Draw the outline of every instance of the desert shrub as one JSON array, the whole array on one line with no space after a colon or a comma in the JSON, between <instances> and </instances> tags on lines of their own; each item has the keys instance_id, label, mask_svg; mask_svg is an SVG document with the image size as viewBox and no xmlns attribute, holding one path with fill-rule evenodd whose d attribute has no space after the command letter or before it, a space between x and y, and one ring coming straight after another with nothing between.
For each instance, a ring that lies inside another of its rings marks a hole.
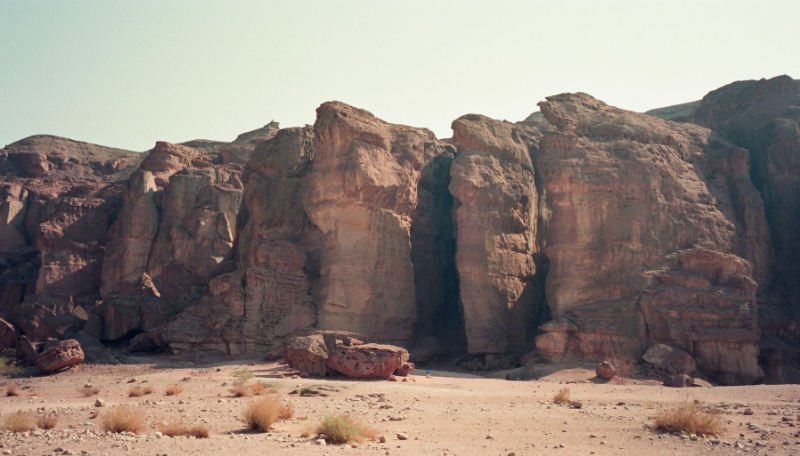
<instances>
[{"instance_id":1,"label":"desert shrub","mask_svg":"<svg viewBox=\"0 0 800 456\"><path fill-rule=\"evenodd\" d=\"M22 368L15 364L16 361L12 358L4 357L0 357L0 378L9 377L18 375L22 372Z\"/></svg>"},{"instance_id":2,"label":"desert shrub","mask_svg":"<svg viewBox=\"0 0 800 456\"><path fill-rule=\"evenodd\" d=\"M557 404L567 404L571 403L571 396L569 388L562 388L553 397L552 401Z\"/></svg>"},{"instance_id":3,"label":"desert shrub","mask_svg":"<svg viewBox=\"0 0 800 456\"><path fill-rule=\"evenodd\" d=\"M264 385L260 383L255 383L251 385L250 384L250 388L253 393L254 394L258 396L264 393L266 389Z\"/></svg>"},{"instance_id":4,"label":"desert shrub","mask_svg":"<svg viewBox=\"0 0 800 456\"><path fill-rule=\"evenodd\" d=\"M239 369L232 374L234 378L234 385L243 385L250 379L254 378L254 373L246 369Z\"/></svg>"},{"instance_id":5,"label":"desert shrub","mask_svg":"<svg viewBox=\"0 0 800 456\"><path fill-rule=\"evenodd\" d=\"M244 411L243 417L248 426L252 430L262 432L267 432L274 423L281 420L289 419L293 414L291 407L282 403L277 395L269 395L249 404Z\"/></svg>"},{"instance_id":6,"label":"desert shrub","mask_svg":"<svg viewBox=\"0 0 800 456\"><path fill-rule=\"evenodd\" d=\"M77 391L85 397L90 397L99 394L100 390L99 388L91 386L86 386L77 390Z\"/></svg>"},{"instance_id":7,"label":"desert shrub","mask_svg":"<svg viewBox=\"0 0 800 456\"><path fill-rule=\"evenodd\" d=\"M102 423L103 429L107 432L115 432L113 433L127 432L140 433L144 428L144 424L145 414L143 409L129 405L119 405L108 411L104 416Z\"/></svg>"},{"instance_id":8,"label":"desert shrub","mask_svg":"<svg viewBox=\"0 0 800 456\"><path fill-rule=\"evenodd\" d=\"M172 437L185 436L192 436L196 438L209 438L209 432L207 428L203 426L197 425L189 427L183 425L181 421L177 420L178 421L172 421L159 426L159 431L164 435Z\"/></svg>"},{"instance_id":9,"label":"desert shrub","mask_svg":"<svg viewBox=\"0 0 800 456\"><path fill-rule=\"evenodd\" d=\"M237 386L231 390L232 394L236 397L250 397L254 394L253 393L252 389L244 385L239 385Z\"/></svg>"},{"instance_id":10,"label":"desert shrub","mask_svg":"<svg viewBox=\"0 0 800 456\"><path fill-rule=\"evenodd\" d=\"M701 405L695 402L685 402L676 408L667 410L662 410L657 413L654 419L655 429L665 432L680 432L688 434L705 435L718 435L725 429L720 415L703 411Z\"/></svg>"},{"instance_id":11,"label":"desert shrub","mask_svg":"<svg viewBox=\"0 0 800 456\"><path fill-rule=\"evenodd\" d=\"M366 438L375 439L377 435L376 431L370 428L361 422L347 415L326 415L320 422L316 429L316 434L324 434L326 442L334 444L340 444L354 442L361 442Z\"/></svg>"},{"instance_id":12,"label":"desert shrub","mask_svg":"<svg viewBox=\"0 0 800 456\"><path fill-rule=\"evenodd\" d=\"M18 411L6 417L3 423L3 428L8 431L17 433L30 431L35 428L34 423L33 416L30 412Z\"/></svg>"},{"instance_id":13,"label":"desert shrub","mask_svg":"<svg viewBox=\"0 0 800 456\"><path fill-rule=\"evenodd\" d=\"M22 396L22 392L15 384L11 384L7 387L6 392L6 396L11 397Z\"/></svg>"},{"instance_id":14,"label":"desert shrub","mask_svg":"<svg viewBox=\"0 0 800 456\"><path fill-rule=\"evenodd\" d=\"M184 389L182 386L178 385L171 385L166 388L165 394L168 396L176 396L182 393Z\"/></svg>"},{"instance_id":15,"label":"desert shrub","mask_svg":"<svg viewBox=\"0 0 800 456\"><path fill-rule=\"evenodd\" d=\"M154 388L150 386L143 387L137 386L129 389L128 394L129 397L140 397L146 395L152 394Z\"/></svg>"},{"instance_id":16,"label":"desert shrub","mask_svg":"<svg viewBox=\"0 0 800 456\"><path fill-rule=\"evenodd\" d=\"M58 416L54 414L48 415L41 415L37 417L36 422L37 427L41 429L48 430L55 428L58 422Z\"/></svg>"}]
</instances>

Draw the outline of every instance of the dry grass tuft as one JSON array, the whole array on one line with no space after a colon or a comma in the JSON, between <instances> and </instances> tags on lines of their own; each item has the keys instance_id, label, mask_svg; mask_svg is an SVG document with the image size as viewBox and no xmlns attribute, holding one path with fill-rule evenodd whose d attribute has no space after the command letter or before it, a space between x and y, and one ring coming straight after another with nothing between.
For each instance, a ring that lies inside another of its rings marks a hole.
<instances>
[{"instance_id":1,"label":"dry grass tuft","mask_svg":"<svg viewBox=\"0 0 800 456\"><path fill-rule=\"evenodd\" d=\"M703 411L701 405L695 402L685 402L675 409L658 411L654 419L655 429L665 432L680 432L688 434L705 435L717 435L725 430L722 419L719 414L709 413Z\"/></svg>"},{"instance_id":2,"label":"dry grass tuft","mask_svg":"<svg viewBox=\"0 0 800 456\"><path fill-rule=\"evenodd\" d=\"M180 420L176 421L173 421L159 427L159 431L163 434L170 437L188 436L192 436L199 439L209 437L209 432L207 428L203 426L197 425L189 427L183 426Z\"/></svg>"},{"instance_id":3,"label":"dry grass tuft","mask_svg":"<svg viewBox=\"0 0 800 456\"><path fill-rule=\"evenodd\" d=\"M120 405L113 408L105 414L102 424L104 431L117 433L124 432L140 433L144 428L145 411L141 408L129 405Z\"/></svg>"},{"instance_id":4,"label":"dry grass tuft","mask_svg":"<svg viewBox=\"0 0 800 456\"><path fill-rule=\"evenodd\" d=\"M14 384L12 384L7 387L6 394L6 396L10 397L14 397L21 396L23 392Z\"/></svg>"},{"instance_id":5,"label":"dry grass tuft","mask_svg":"<svg viewBox=\"0 0 800 456\"><path fill-rule=\"evenodd\" d=\"M96 395L100 393L100 389L97 387L86 386L77 390L77 391L85 397L90 397Z\"/></svg>"},{"instance_id":6,"label":"dry grass tuft","mask_svg":"<svg viewBox=\"0 0 800 456\"><path fill-rule=\"evenodd\" d=\"M366 439L377 439L377 431L367 426L358 420L346 415L325 415L315 430L317 434L323 434L327 443L340 444L354 442L360 442Z\"/></svg>"},{"instance_id":7,"label":"dry grass tuft","mask_svg":"<svg viewBox=\"0 0 800 456\"><path fill-rule=\"evenodd\" d=\"M244 385L238 385L232 390L232 394L236 397L250 397L254 394L253 393L252 389Z\"/></svg>"},{"instance_id":8,"label":"dry grass tuft","mask_svg":"<svg viewBox=\"0 0 800 456\"><path fill-rule=\"evenodd\" d=\"M291 406L282 403L277 395L268 395L248 405L244 412L243 417L249 428L254 431L267 432L275 422L289 419L294 414Z\"/></svg>"},{"instance_id":9,"label":"dry grass tuft","mask_svg":"<svg viewBox=\"0 0 800 456\"><path fill-rule=\"evenodd\" d=\"M33 415L29 412L18 411L6 417L3 424L4 429L10 432L18 433L31 431L35 429Z\"/></svg>"},{"instance_id":10,"label":"dry grass tuft","mask_svg":"<svg viewBox=\"0 0 800 456\"><path fill-rule=\"evenodd\" d=\"M260 395L264 393L266 389L264 385L260 383L255 383L249 386L251 390L256 396Z\"/></svg>"},{"instance_id":11,"label":"dry grass tuft","mask_svg":"<svg viewBox=\"0 0 800 456\"><path fill-rule=\"evenodd\" d=\"M59 419L57 415L53 414L49 415L42 415L37 417L36 424L38 428L46 430L54 429L57 424Z\"/></svg>"},{"instance_id":12,"label":"dry grass tuft","mask_svg":"<svg viewBox=\"0 0 800 456\"><path fill-rule=\"evenodd\" d=\"M569 388L563 388L557 392L553 397L552 401L557 404L567 404L571 403L571 396Z\"/></svg>"},{"instance_id":13,"label":"dry grass tuft","mask_svg":"<svg viewBox=\"0 0 800 456\"><path fill-rule=\"evenodd\" d=\"M176 396L180 394L184 391L183 387L179 385L171 385L166 388L165 394L168 396Z\"/></svg>"},{"instance_id":14,"label":"dry grass tuft","mask_svg":"<svg viewBox=\"0 0 800 456\"><path fill-rule=\"evenodd\" d=\"M143 387L137 386L129 389L128 394L129 397L140 397L146 395L152 394L154 388L150 386Z\"/></svg>"}]
</instances>

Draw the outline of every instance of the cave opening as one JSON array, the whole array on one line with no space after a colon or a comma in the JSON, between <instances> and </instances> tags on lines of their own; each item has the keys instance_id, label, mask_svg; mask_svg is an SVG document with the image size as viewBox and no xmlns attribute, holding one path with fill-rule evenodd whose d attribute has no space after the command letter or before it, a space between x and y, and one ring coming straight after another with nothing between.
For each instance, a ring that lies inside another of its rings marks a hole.
<instances>
[{"instance_id":1,"label":"cave opening","mask_svg":"<svg viewBox=\"0 0 800 456\"><path fill-rule=\"evenodd\" d=\"M446 151L438 155L422 169L418 189L418 205L412 214L411 237L411 258L414 269L418 316L416 331L418 345L428 345L433 339L437 354L466 352L466 334L460 300L459 281L456 269L456 236L453 222L454 199L449 190L450 178L450 167L456 151L449 147Z\"/></svg>"}]
</instances>

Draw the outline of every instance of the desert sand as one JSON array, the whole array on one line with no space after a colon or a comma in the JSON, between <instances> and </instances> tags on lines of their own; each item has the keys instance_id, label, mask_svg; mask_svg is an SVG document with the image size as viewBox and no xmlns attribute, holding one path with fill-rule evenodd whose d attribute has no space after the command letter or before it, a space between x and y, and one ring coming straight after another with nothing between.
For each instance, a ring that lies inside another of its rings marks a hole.
<instances>
[{"instance_id":1,"label":"desert sand","mask_svg":"<svg viewBox=\"0 0 800 456\"><path fill-rule=\"evenodd\" d=\"M57 412L59 420L55 430L16 434L0 433L0 451L9 455L76 454L104 455L223 454L362 455L541 455L552 454L585 455L651 454L655 455L718 454L800 454L800 434L796 427L800 413L800 389L795 385L769 385L675 389L633 380L599 381L590 366L549 366L543 377L532 381L512 381L438 370L417 369L404 381L358 381L341 378L295 378L285 365L250 359L202 361L166 356L129 358L124 365L80 365L55 375L0 380L3 393L13 383L23 391L20 397L0 397L0 420L20 409L38 414ZM255 374L247 383L262 383L276 392L295 409L292 419L275 424L269 433L249 432L241 418L244 407L257 398L234 398L230 390L238 372L244 368ZM720 436L693 439L689 436L666 434L650 429L652 418L659 410L696 400L721 412L726 429ZM324 416L340 412L362 419L387 441L367 441L354 445L317 445L314 437L300 437ZM104 414L117 404L134 404L146 410L146 429L138 435L107 434L101 430ZM209 428L209 439L160 436L159 425L177 419ZM552 403L553 395L563 388L569 388L572 400L581 402L581 409ZM128 389L137 386L152 386L153 394L129 399ZM88 383L100 389L98 396L84 397L78 390ZM177 396L165 396L165 388L179 383L185 390ZM290 394L309 387L328 396ZM102 407L94 407L98 397L106 404ZM744 415L748 407L753 415Z\"/></svg>"}]
</instances>

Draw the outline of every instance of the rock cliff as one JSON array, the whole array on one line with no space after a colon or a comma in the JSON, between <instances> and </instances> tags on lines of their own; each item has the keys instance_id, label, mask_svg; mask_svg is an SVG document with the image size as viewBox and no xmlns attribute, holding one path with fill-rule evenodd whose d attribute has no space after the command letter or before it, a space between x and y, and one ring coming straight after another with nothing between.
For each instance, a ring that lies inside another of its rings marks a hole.
<instances>
[{"instance_id":1,"label":"rock cliff","mask_svg":"<svg viewBox=\"0 0 800 456\"><path fill-rule=\"evenodd\" d=\"M161 142L142 155L49 136L30 137L0 150L0 313L4 346L23 338L33 347L49 338L130 342L131 349L204 350L233 354L261 354L308 330L350 331L373 341L410 347L411 358L465 352L468 362L488 368L499 359L513 361L534 348L542 360L621 358L640 359L649 347L664 345L690 354L700 372L728 384L758 382L764 375L757 361L769 364L776 349L759 332L791 346L800 332L800 243L797 231L800 191L800 85L789 77L738 82L709 93L700 101L639 114L615 108L582 93L549 96L537 112L518 124L469 113L453 121L453 139L439 140L429 130L388 123L363 110L335 101L319 106L314 126L282 129L274 122L227 142L197 140L179 144Z\"/></svg>"}]
</instances>

